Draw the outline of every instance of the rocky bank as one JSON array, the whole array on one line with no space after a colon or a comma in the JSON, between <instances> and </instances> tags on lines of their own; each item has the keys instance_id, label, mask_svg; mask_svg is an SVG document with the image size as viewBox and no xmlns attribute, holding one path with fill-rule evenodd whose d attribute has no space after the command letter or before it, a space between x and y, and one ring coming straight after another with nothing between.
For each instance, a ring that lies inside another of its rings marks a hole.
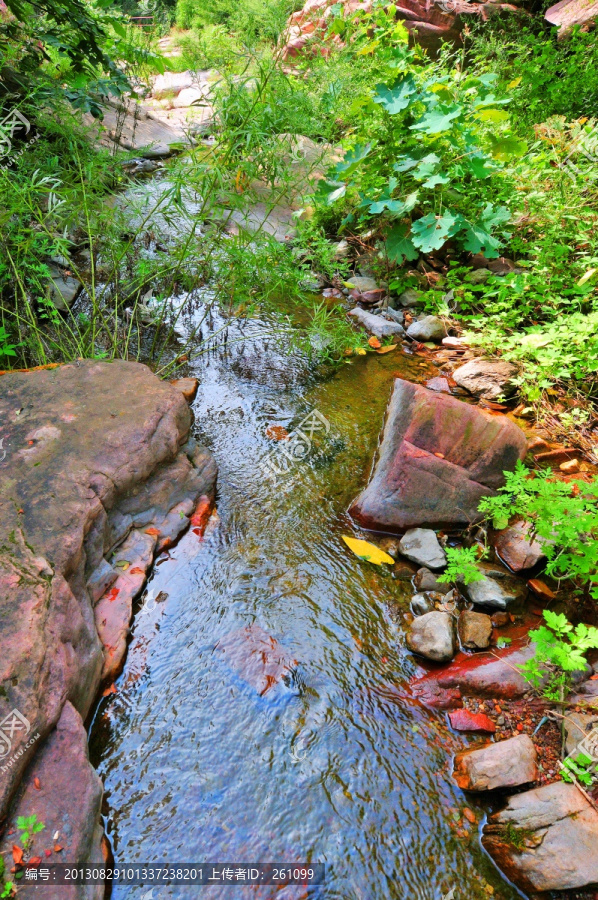
<instances>
[{"instance_id":1,"label":"rocky bank","mask_svg":"<svg viewBox=\"0 0 598 900\"><path fill-rule=\"evenodd\" d=\"M190 386L163 383L144 365L120 361L85 361L39 370L4 374L0 379L2 458L0 462L0 620L2 643L0 686L0 827L4 828L0 849L8 860L15 837L10 835L17 816L35 814L46 827L34 840L30 855L54 853L52 835L58 832L64 860L74 863L102 860L107 852L100 820L102 785L88 761L84 722L102 684L112 681L123 664L133 605L156 554L174 541L192 522L201 527L215 496L216 468L210 453L198 446L191 435L192 415L182 391ZM89 897L96 896L98 888L59 888L53 890ZM50 862L62 860L57 850Z\"/></svg>"}]
</instances>

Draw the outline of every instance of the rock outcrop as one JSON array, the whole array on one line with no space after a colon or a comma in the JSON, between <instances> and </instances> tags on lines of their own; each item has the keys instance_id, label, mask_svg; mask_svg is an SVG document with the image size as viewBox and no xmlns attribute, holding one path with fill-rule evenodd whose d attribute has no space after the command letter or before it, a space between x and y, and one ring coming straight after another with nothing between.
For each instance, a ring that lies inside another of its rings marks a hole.
<instances>
[{"instance_id":1,"label":"rock outcrop","mask_svg":"<svg viewBox=\"0 0 598 900\"><path fill-rule=\"evenodd\" d=\"M87 735L80 716L71 704L67 701L55 729L35 759L19 791L18 799L9 824L14 827L18 816L37 816L37 822L44 824L43 830L32 836L32 841L28 854L29 858L41 858L44 864L67 862L75 866L88 864L101 866L106 864L107 849L101 818L103 784L88 760ZM43 900L103 900L104 885L43 885ZM0 845L0 851L6 860L18 838L14 834L5 836ZM19 883L19 898L39 896L38 885Z\"/></svg>"},{"instance_id":2,"label":"rock outcrop","mask_svg":"<svg viewBox=\"0 0 598 900\"><path fill-rule=\"evenodd\" d=\"M462 0L403 0L396 7L396 21L402 21L415 40L423 47L434 52L438 50L443 42L456 43L460 41L461 30L467 17L472 15L486 18L488 13L502 8L516 10L514 5L496 2L469 2ZM303 8L291 16L283 55L288 59L300 54L313 55L328 55L331 46L342 44L339 36L326 37L334 0L307 0ZM360 11L368 14L372 9L372 0L340 0L346 17Z\"/></svg>"},{"instance_id":3,"label":"rock outcrop","mask_svg":"<svg viewBox=\"0 0 598 900\"><path fill-rule=\"evenodd\" d=\"M195 505L214 495L216 471L212 457L190 440L191 413L181 391L157 378L142 364L119 361L84 361L36 371L7 373L0 378L0 407L1 437L6 454L0 464L0 623L2 638L0 709L0 824L5 819L26 767L52 744L64 745L58 725L73 733L73 716L86 717L103 678L114 676L123 662L133 600L143 585L146 572L158 550L170 544L189 524ZM59 809L60 780L46 785Z\"/></svg>"},{"instance_id":4,"label":"rock outcrop","mask_svg":"<svg viewBox=\"0 0 598 900\"><path fill-rule=\"evenodd\" d=\"M412 682L412 693L419 698L421 702L432 707L446 708L450 705L455 705L455 700L462 696L468 696L513 699L521 697L529 690L529 686L518 668L534 655L535 649L524 641L518 640L506 649L499 649L470 656L461 655L450 665L438 672L430 673Z\"/></svg>"},{"instance_id":5,"label":"rock outcrop","mask_svg":"<svg viewBox=\"0 0 598 900\"><path fill-rule=\"evenodd\" d=\"M478 504L483 497L491 495L504 484L504 471L513 469L517 460L525 457L527 442L522 431L506 417L489 414L469 404L396 378L378 460L371 482L351 506L349 514L365 528L398 534L418 525L436 528L456 528L465 526L479 519Z\"/></svg>"},{"instance_id":6,"label":"rock outcrop","mask_svg":"<svg viewBox=\"0 0 598 900\"><path fill-rule=\"evenodd\" d=\"M490 816L483 833L482 843L498 865L512 882L524 892L530 894L552 891L573 890L598 883L598 813L580 791L572 784L557 782L530 791L512 796L505 809Z\"/></svg>"}]
</instances>

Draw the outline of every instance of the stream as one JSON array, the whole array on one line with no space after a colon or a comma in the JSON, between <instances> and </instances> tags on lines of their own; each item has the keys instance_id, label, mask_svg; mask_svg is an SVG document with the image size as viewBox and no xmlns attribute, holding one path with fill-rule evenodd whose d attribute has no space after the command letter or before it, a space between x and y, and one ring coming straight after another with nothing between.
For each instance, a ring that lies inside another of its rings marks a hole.
<instances>
[{"instance_id":1,"label":"stream","mask_svg":"<svg viewBox=\"0 0 598 900\"><path fill-rule=\"evenodd\" d=\"M90 728L90 756L105 784L105 826L117 863L325 863L325 883L318 887L210 885L209 897L341 900L474 900L491 896L504 900L519 897L480 846L479 833L487 806L466 797L451 780L452 756L470 740L450 731L445 713L428 711L396 691L422 670L404 644L404 618L414 591L409 580L354 557L341 538L355 533L345 510L369 478L395 374L419 383L438 373L430 363L401 351L352 357L336 368L317 368L299 350L285 352L271 334L281 325L277 315L256 313L250 320L221 318L202 294L185 306L176 330L180 339L195 334L197 326L217 337L216 347L189 364L187 374L199 379L193 434L213 452L219 469L217 507L202 541L192 530L158 559L137 606L125 668L115 689L99 702ZM289 684L277 683L262 696L229 663L217 645L239 629L254 624L276 639L297 665ZM281 428L294 436L306 417L317 425L310 443L298 447L297 459L280 466ZM132 211L153 199L165 182L156 179L141 188L133 185L123 198ZM155 900L144 886L114 885L111 896ZM199 895L200 887L159 886L159 897ZM476 825L462 816L466 805L477 814Z\"/></svg>"},{"instance_id":2,"label":"stream","mask_svg":"<svg viewBox=\"0 0 598 900\"><path fill-rule=\"evenodd\" d=\"M313 372L299 353L284 355L261 332L271 332L271 321L257 318L243 325L232 322L229 347L203 355L193 369L201 384L194 405L196 437L213 451L220 471L217 510L202 541L190 530L172 551L160 556L138 608L126 665L113 693L100 702L90 734L91 757L106 785L106 829L118 862L202 861L325 862L326 883L318 888L211 886L211 897L316 897L331 900L379 900L386 898L441 900L455 887L454 898L517 897L480 847L477 826L455 833L466 800L450 778L452 753L468 741L450 732L444 715L398 701L392 691L419 670L404 646L402 620L412 593L410 583L351 555L340 536L354 533L344 510L366 481L378 441L394 372L416 381L430 376L429 365L400 352L356 358L329 373ZM262 697L230 667L215 645L233 631L256 622L299 662L292 685L278 684ZM290 432L314 409L330 424L314 434L310 452L277 480L264 465L277 443L265 436L268 425L278 424ZM160 896L197 895L198 887L159 887ZM112 896L145 896L143 886L115 886Z\"/></svg>"}]
</instances>

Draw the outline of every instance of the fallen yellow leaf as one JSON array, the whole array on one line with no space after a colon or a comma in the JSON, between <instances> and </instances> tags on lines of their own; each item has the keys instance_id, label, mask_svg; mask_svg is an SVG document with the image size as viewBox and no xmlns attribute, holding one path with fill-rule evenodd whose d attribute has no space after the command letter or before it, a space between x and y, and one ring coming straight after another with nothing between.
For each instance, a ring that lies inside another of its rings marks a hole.
<instances>
[{"instance_id":1,"label":"fallen yellow leaf","mask_svg":"<svg viewBox=\"0 0 598 900\"><path fill-rule=\"evenodd\" d=\"M342 539L353 553L360 558L378 565L385 563L390 564L394 564L394 559L375 545L367 541L346 536L342 536Z\"/></svg>"},{"instance_id":2,"label":"fallen yellow leaf","mask_svg":"<svg viewBox=\"0 0 598 900\"><path fill-rule=\"evenodd\" d=\"M379 354L385 354L394 350L397 348L397 345L387 345L389 346L382 347L376 351Z\"/></svg>"},{"instance_id":3,"label":"fallen yellow leaf","mask_svg":"<svg viewBox=\"0 0 598 900\"><path fill-rule=\"evenodd\" d=\"M354 351L356 355L367 355L367 351L365 349L361 348L355 348Z\"/></svg>"}]
</instances>

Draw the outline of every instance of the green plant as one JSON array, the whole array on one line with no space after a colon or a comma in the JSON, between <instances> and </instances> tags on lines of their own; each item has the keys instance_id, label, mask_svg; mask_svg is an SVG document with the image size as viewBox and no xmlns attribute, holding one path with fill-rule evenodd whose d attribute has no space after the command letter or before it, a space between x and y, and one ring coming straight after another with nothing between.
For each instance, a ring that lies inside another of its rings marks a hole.
<instances>
[{"instance_id":1,"label":"green plant","mask_svg":"<svg viewBox=\"0 0 598 900\"><path fill-rule=\"evenodd\" d=\"M533 833L531 830L521 828L517 828L511 823L507 823L504 827L503 833L505 842L518 851L522 851L526 845L526 841L530 839Z\"/></svg>"},{"instance_id":2,"label":"green plant","mask_svg":"<svg viewBox=\"0 0 598 900\"><path fill-rule=\"evenodd\" d=\"M585 655L591 648L598 648L598 628L581 624L574 627L563 614L558 614L549 610L544 610L543 614L546 624L528 633L535 646L534 658L519 666L524 676L536 689L540 689L547 698L554 701L563 700L571 685L572 673L582 671L587 667Z\"/></svg>"},{"instance_id":3,"label":"green plant","mask_svg":"<svg viewBox=\"0 0 598 900\"><path fill-rule=\"evenodd\" d=\"M44 830L45 826L43 823L37 821L37 815L35 813L27 817L19 816L17 819L17 829L20 833L20 839L24 846L28 847L30 844L34 835Z\"/></svg>"},{"instance_id":4,"label":"green plant","mask_svg":"<svg viewBox=\"0 0 598 900\"><path fill-rule=\"evenodd\" d=\"M445 551L448 562L447 568L443 574L443 578L450 583L460 583L466 585L482 580L484 577L477 565L478 557L477 546L466 548L465 547L457 548L447 547Z\"/></svg>"},{"instance_id":5,"label":"green plant","mask_svg":"<svg viewBox=\"0 0 598 900\"><path fill-rule=\"evenodd\" d=\"M598 778L595 768L597 763L593 758L582 752L578 754L573 758L569 757L562 762L561 773L562 780L569 783L573 783L576 780L588 787L592 786Z\"/></svg>"},{"instance_id":6,"label":"green plant","mask_svg":"<svg viewBox=\"0 0 598 900\"><path fill-rule=\"evenodd\" d=\"M494 204L492 182L506 161L523 154L527 146L508 129L509 115L503 108L511 99L495 95L496 75L465 74L459 65L449 72L447 65L421 65L417 52L407 48L408 32L394 21L394 6L385 10L376 6L370 17L361 16L353 44L356 56L385 51L390 77L376 85L354 103L363 115L363 125L356 129L344 158L330 169L316 196L322 204L334 205L347 194L353 195L355 210L345 221L345 226L357 218L382 217L388 229L386 250L389 260L398 264L417 259L420 252L428 254L440 250L449 241L469 252L497 256L512 214L506 207Z\"/></svg>"},{"instance_id":7,"label":"green plant","mask_svg":"<svg viewBox=\"0 0 598 900\"><path fill-rule=\"evenodd\" d=\"M506 528L513 516L531 524L530 538L540 540L547 558L546 571L551 577L571 579L586 598L598 599L598 477L588 481L565 482L553 479L551 470L532 473L519 460L514 472L505 472L505 484L499 491L498 496L482 499L479 510L486 515L497 529Z\"/></svg>"}]
</instances>

